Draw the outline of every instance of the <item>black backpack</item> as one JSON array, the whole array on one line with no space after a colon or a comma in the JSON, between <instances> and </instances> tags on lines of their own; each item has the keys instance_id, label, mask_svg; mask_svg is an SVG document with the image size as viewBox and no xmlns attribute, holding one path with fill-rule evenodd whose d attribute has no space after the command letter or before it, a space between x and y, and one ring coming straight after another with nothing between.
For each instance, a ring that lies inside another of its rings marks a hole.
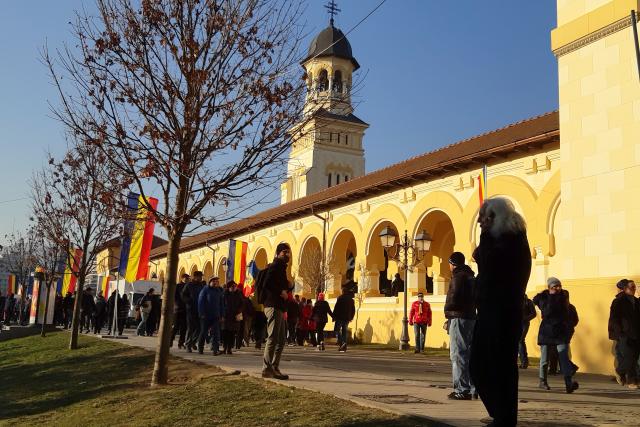
<instances>
[{"instance_id":1,"label":"black backpack","mask_svg":"<svg viewBox=\"0 0 640 427\"><path fill-rule=\"evenodd\" d=\"M266 280L268 272L271 266L271 263L264 269L259 271L255 280L255 291L257 298L258 304L264 304L266 299Z\"/></svg>"}]
</instances>

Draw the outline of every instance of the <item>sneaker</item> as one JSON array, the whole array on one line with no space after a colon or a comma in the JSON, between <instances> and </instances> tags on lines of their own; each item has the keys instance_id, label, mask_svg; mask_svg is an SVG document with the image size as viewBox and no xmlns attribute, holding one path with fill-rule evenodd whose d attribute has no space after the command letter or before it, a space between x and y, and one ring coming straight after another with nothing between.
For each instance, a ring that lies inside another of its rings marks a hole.
<instances>
[{"instance_id":1,"label":"sneaker","mask_svg":"<svg viewBox=\"0 0 640 427\"><path fill-rule=\"evenodd\" d=\"M566 393L570 394L572 393L579 388L579 386L578 382L573 381L571 384L566 386Z\"/></svg>"},{"instance_id":2,"label":"sneaker","mask_svg":"<svg viewBox=\"0 0 640 427\"><path fill-rule=\"evenodd\" d=\"M627 385L628 388L633 390L637 390L639 387L638 385L634 383L631 383Z\"/></svg>"},{"instance_id":3,"label":"sneaker","mask_svg":"<svg viewBox=\"0 0 640 427\"><path fill-rule=\"evenodd\" d=\"M347 346L346 344L342 344L339 349L339 352L344 353L347 351Z\"/></svg>"},{"instance_id":4,"label":"sneaker","mask_svg":"<svg viewBox=\"0 0 640 427\"><path fill-rule=\"evenodd\" d=\"M541 380L539 382L538 388L545 390L551 390L550 386L548 385L547 381Z\"/></svg>"},{"instance_id":5,"label":"sneaker","mask_svg":"<svg viewBox=\"0 0 640 427\"><path fill-rule=\"evenodd\" d=\"M262 374L261 374L263 378L275 378L275 373L273 369L274 368L269 367L262 370Z\"/></svg>"},{"instance_id":6,"label":"sneaker","mask_svg":"<svg viewBox=\"0 0 640 427\"><path fill-rule=\"evenodd\" d=\"M448 399L453 400L472 400L472 397L470 393L455 392L451 392L447 397Z\"/></svg>"},{"instance_id":7,"label":"sneaker","mask_svg":"<svg viewBox=\"0 0 640 427\"><path fill-rule=\"evenodd\" d=\"M615 379L616 381L619 385L624 386L626 385L626 381L625 377L622 376L616 373L615 375Z\"/></svg>"},{"instance_id":8,"label":"sneaker","mask_svg":"<svg viewBox=\"0 0 640 427\"><path fill-rule=\"evenodd\" d=\"M278 368L273 368L274 376L274 378L282 380L288 380L289 378L289 376L280 372Z\"/></svg>"}]
</instances>

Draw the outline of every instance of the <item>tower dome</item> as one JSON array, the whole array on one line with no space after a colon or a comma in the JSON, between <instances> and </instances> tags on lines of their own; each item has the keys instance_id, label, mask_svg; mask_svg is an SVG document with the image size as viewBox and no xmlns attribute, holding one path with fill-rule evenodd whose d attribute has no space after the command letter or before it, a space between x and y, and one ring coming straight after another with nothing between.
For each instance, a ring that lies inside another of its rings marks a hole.
<instances>
[{"instance_id":1,"label":"tower dome","mask_svg":"<svg viewBox=\"0 0 640 427\"><path fill-rule=\"evenodd\" d=\"M353 72L359 68L359 64L353 56L351 46L349 42L342 31L330 24L330 26L321 31L313 40L310 45L307 57L301 62L304 63L315 57L336 57L346 59L351 61L354 67Z\"/></svg>"}]
</instances>

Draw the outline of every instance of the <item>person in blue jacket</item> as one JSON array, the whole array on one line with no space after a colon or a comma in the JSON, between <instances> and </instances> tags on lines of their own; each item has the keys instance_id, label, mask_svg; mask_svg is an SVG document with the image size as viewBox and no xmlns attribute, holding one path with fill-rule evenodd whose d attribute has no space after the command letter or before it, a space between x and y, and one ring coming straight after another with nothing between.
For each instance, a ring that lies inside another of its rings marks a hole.
<instances>
[{"instance_id":1,"label":"person in blue jacket","mask_svg":"<svg viewBox=\"0 0 640 427\"><path fill-rule=\"evenodd\" d=\"M202 355L205 339L211 329L211 349L215 357L220 354L219 348L220 342L220 324L225 312L224 292L220 285L218 276L209 280L208 285L201 290L198 297L198 312L200 320L200 333L198 343L198 352Z\"/></svg>"}]
</instances>

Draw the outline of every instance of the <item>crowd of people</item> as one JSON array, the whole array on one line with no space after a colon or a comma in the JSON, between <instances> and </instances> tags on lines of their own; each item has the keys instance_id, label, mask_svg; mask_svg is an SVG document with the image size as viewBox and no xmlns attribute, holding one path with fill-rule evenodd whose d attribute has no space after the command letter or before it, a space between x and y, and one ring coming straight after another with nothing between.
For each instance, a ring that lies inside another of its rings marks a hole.
<instances>
[{"instance_id":1,"label":"crowd of people","mask_svg":"<svg viewBox=\"0 0 640 427\"><path fill-rule=\"evenodd\" d=\"M5 296L0 291L0 323L9 326L13 324L18 324L23 325L28 323L31 304L31 296L29 295L23 299L18 295L17 295L12 292L8 292Z\"/></svg>"}]
</instances>

